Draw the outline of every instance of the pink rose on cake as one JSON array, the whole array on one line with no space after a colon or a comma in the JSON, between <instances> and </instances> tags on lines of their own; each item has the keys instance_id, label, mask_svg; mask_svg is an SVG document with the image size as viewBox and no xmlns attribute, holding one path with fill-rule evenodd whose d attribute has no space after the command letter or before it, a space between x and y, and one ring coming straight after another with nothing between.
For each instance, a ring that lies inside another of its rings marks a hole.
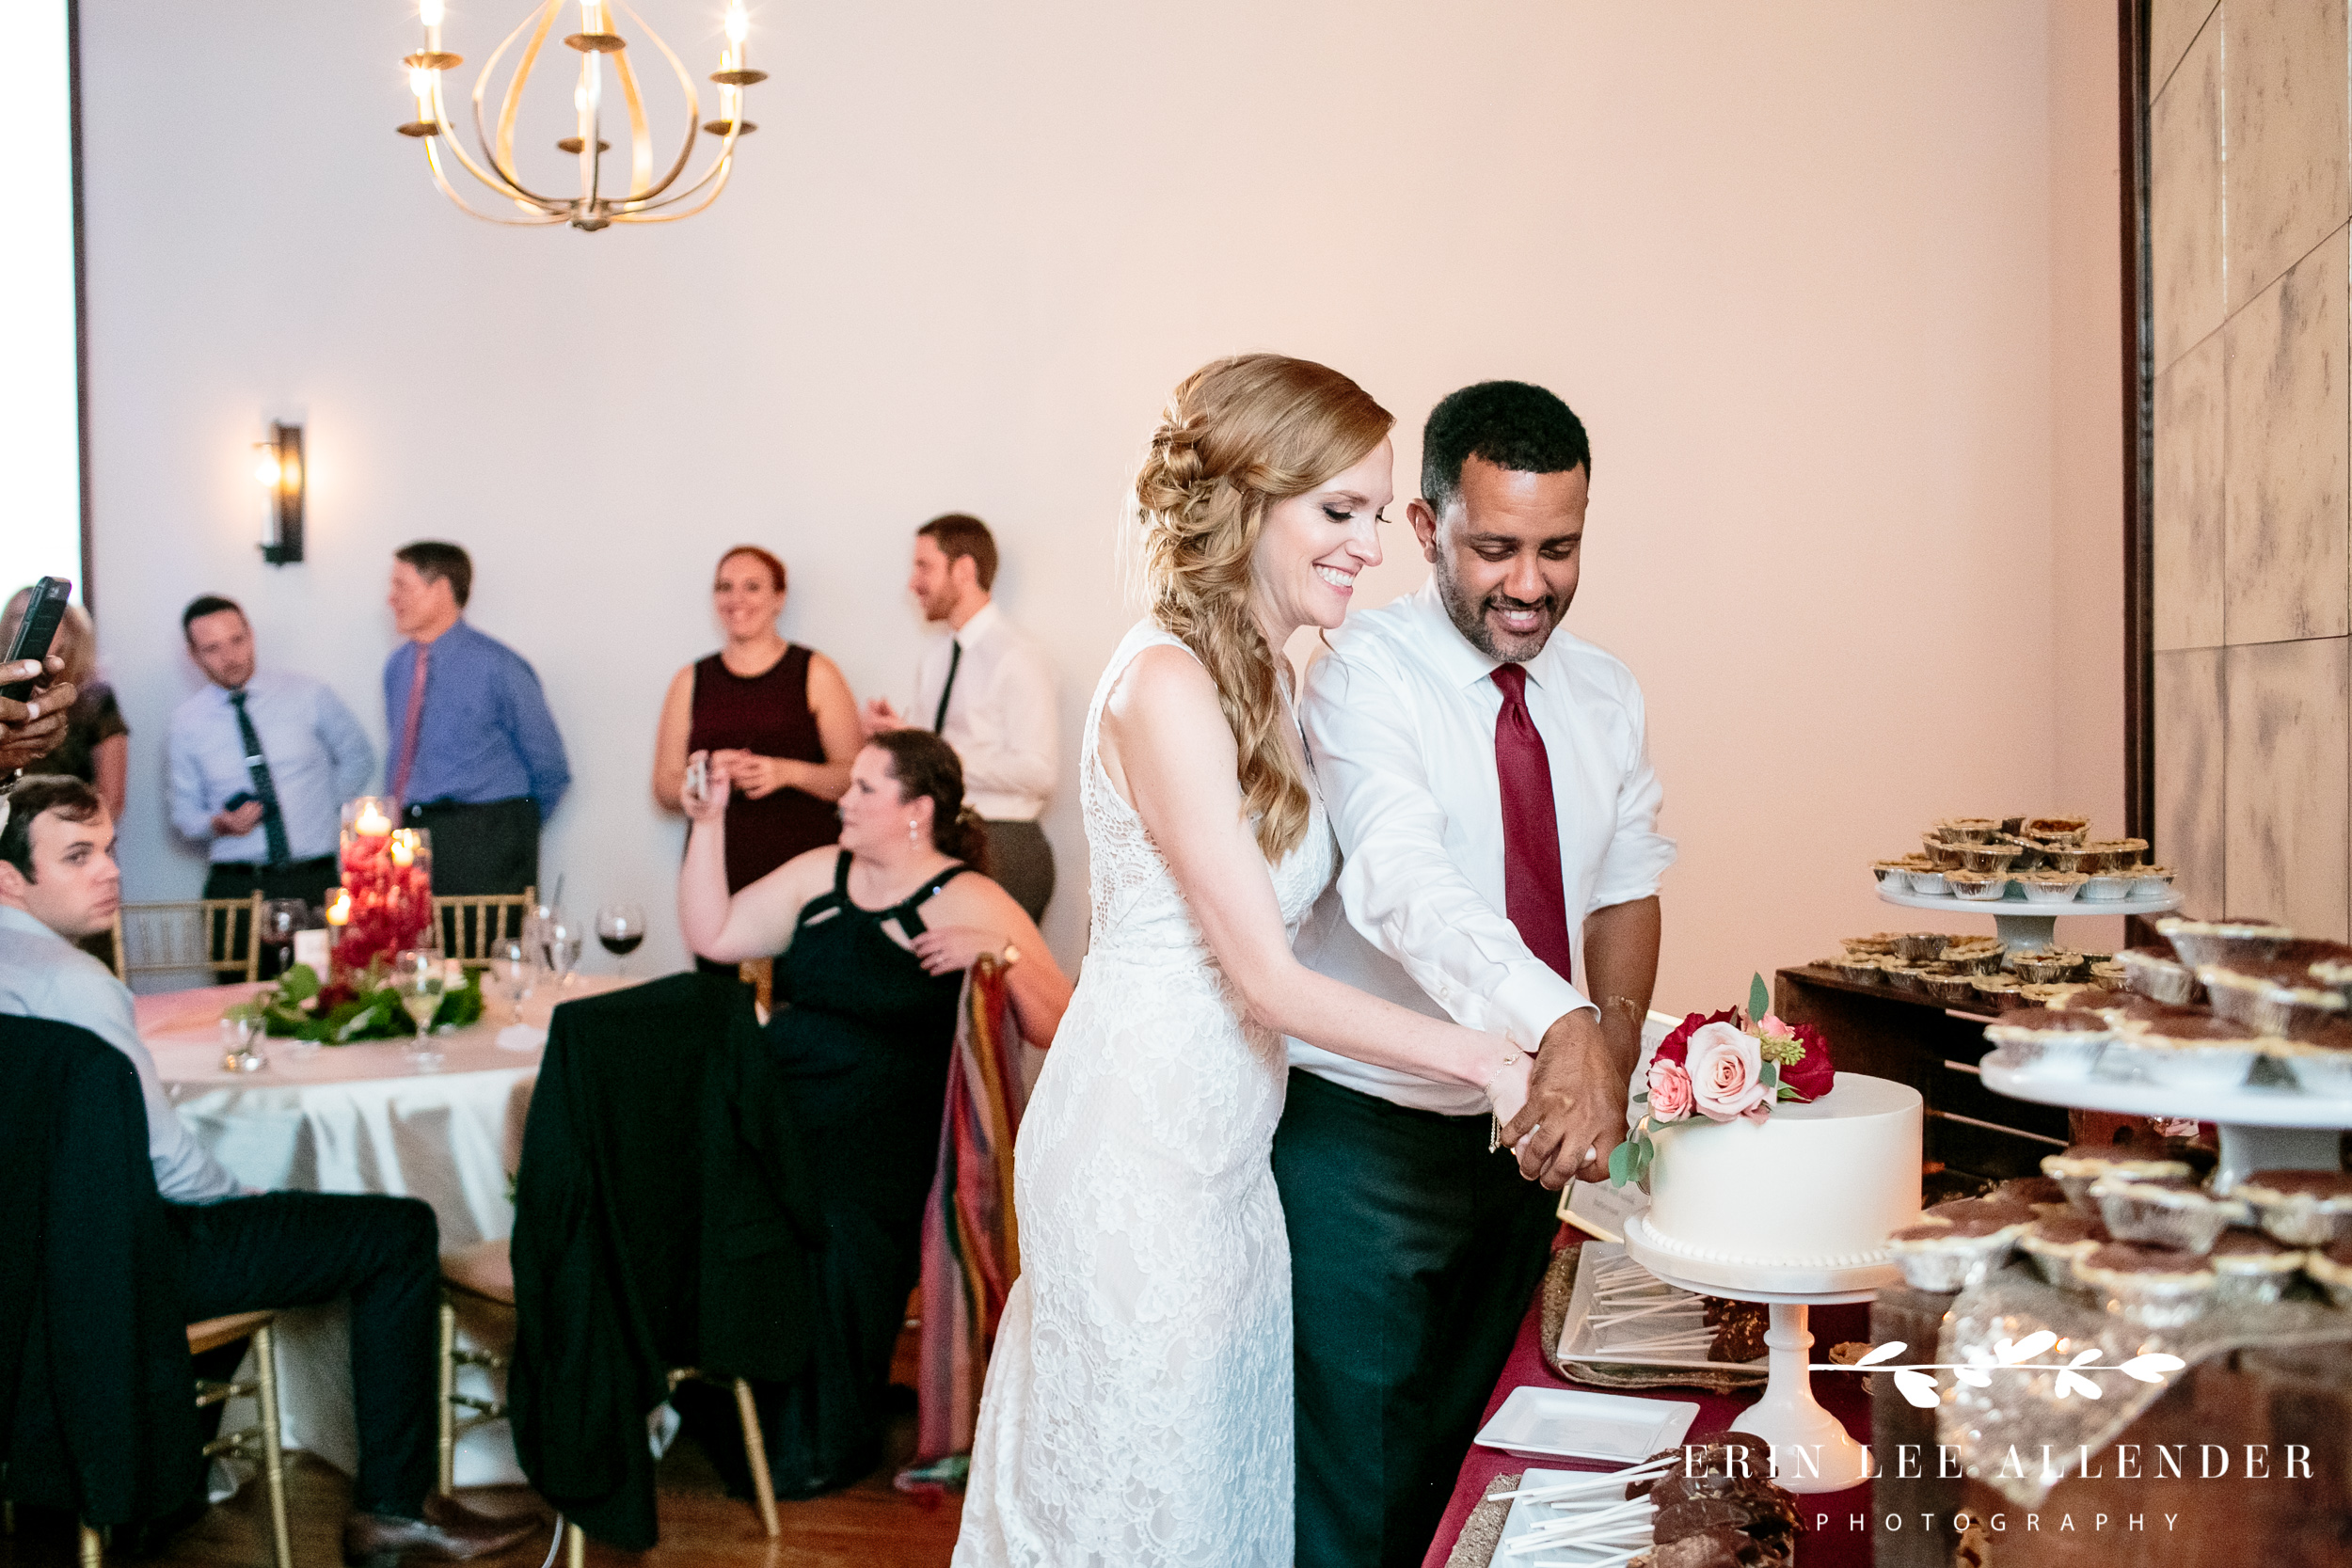
<instances>
[{"instance_id":1,"label":"pink rose on cake","mask_svg":"<svg viewBox=\"0 0 2352 1568\"><path fill-rule=\"evenodd\" d=\"M1769 1115L1770 1100L1762 1081L1762 1063L1756 1038L1727 1022L1711 1022L1700 1028L1689 1038L1687 1067L1694 1109L1714 1121L1726 1121L1743 1117L1758 1120Z\"/></svg>"},{"instance_id":2,"label":"pink rose on cake","mask_svg":"<svg viewBox=\"0 0 2352 1568\"><path fill-rule=\"evenodd\" d=\"M1689 1117L1693 1109L1692 1086L1684 1063L1661 1055L1653 1057L1646 1078L1650 1118L1659 1122L1679 1121Z\"/></svg>"}]
</instances>

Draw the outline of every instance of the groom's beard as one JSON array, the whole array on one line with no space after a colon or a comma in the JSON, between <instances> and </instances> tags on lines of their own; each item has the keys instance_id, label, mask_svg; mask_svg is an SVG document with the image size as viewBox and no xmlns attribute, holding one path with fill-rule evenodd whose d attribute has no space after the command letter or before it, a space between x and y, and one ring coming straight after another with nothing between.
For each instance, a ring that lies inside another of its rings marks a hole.
<instances>
[{"instance_id":1,"label":"groom's beard","mask_svg":"<svg viewBox=\"0 0 2352 1568\"><path fill-rule=\"evenodd\" d=\"M1572 595L1549 595L1534 601L1522 601L1498 591L1475 597L1455 574L1451 551L1439 550L1432 570L1444 606L1455 628L1481 653L1500 662L1526 662L1539 655L1570 606ZM1496 611L1532 611L1538 617L1534 629L1515 632L1502 622Z\"/></svg>"}]
</instances>

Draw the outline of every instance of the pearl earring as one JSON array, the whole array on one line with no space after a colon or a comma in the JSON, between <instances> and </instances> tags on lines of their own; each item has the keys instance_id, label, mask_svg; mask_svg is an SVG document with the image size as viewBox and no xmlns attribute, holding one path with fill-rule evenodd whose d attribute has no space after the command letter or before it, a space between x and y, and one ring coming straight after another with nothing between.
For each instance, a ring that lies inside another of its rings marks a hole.
<instances>
[{"instance_id":1,"label":"pearl earring","mask_svg":"<svg viewBox=\"0 0 2352 1568\"><path fill-rule=\"evenodd\" d=\"M917 819L909 819L908 826L908 836L911 847L918 844L919 831Z\"/></svg>"}]
</instances>

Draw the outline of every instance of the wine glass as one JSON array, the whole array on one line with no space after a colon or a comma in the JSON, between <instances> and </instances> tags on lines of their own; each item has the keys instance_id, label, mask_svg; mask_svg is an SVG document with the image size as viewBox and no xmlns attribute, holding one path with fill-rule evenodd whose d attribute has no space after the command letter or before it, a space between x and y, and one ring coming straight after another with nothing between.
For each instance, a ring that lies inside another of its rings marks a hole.
<instances>
[{"instance_id":1,"label":"wine glass","mask_svg":"<svg viewBox=\"0 0 2352 1568\"><path fill-rule=\"evenodd\" d=\"M438 952L421 948L401 951L392 960L389 982L418 1031L405 1053L420 1071L432 1071L439 1067L444 1055L429 1031L446 993L447 976Z\"/></svg>"},{"instance_id":2,"label":"wine glass","mask_svg":"<svg viewBox=\"0 0 2352 1568\"><path fill-rule=\"evenodd\" d=\"M597 912L596 928L601 945L616 958L616 971L624 979L627 974L626 956L640 946L645 935L645 918L643 907L633 902L621 901L605 904Z\"/></svg>"},{"instance_id":3,"label":"wine glass","mask_svg":"<svg viewBox=\"0 0 2352 1568\"><path fill-rule=\"evenodd\" d=\"M262 1026L260 1018L240 1012L224 1015L220 1022L220 1031L224 1051L222 1067L225 1071L241 1073L258 1070L267 1064L256 1042L262 1037Z\"/></svg>"},{"instance_id":4,"label":"wine glass","mask_svg":"<svg viewBox=\"0 0 2352 1568\"><path fill-rule=\"evenodd\" d=\"M275 898L263 903L262 918L262 939L276 954L274 974L282 975L292 967L295 933L305 928L310 919L310 907L304 900L297 898Z\"/></svg>"},{"instance_id":5,"label":"wine glass","mask_svg":"<svg viewBox=\"0 0 2352 1568\"><path fill-rule=\"evenodd\" d=\"M521 939L506 939L493 944L490 955L490 975L498 990L509 1002L514 1023L521 1023L520 1006L532 994L539 977L542 963L534 942Z\"/></svg>"},{"instance_id":6,"label":"wine glass","mask_svg":"<svg viewBox=\"0 0 2352 1568\"><path fill-rule=\"evenodd\" d=\"M569 987L584 945L584 930L578 923L560 910L551 910L535 923L543 964L548 973L555 977L559 987Z\"/></svg>"}]
</instances>

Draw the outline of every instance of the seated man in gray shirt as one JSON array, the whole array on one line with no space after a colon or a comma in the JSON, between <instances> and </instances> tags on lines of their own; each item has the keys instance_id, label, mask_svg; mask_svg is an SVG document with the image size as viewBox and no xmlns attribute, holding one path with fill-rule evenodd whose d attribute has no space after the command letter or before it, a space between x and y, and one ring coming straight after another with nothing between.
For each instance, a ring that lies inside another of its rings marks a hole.
<instances>
[{"instance_id":1,"label":"seated man in gray shirt","mask_svg":"<svg viewBox=\"0 0 2352 1568\"><path fill-rule=\"evenodd\" d=\"M437 1224L429 1206L408 1197L281 1193L248 1196L195 1139L163 1091L151 1055L136 1034L132 995L103 964L75 947L76 940L108 928L119 904L119 873L113 859L114 827L94 790L70 776L38 776L0 795L0 1012L77 1024L123 1053L135 1066L146 1105L151 1156L178 1263L183 1315L190 1322L243 1311L350 1301L352 1364L361 1455L343 1533L344 1560L382 1568L404 1559L462 1560L512 1546L535 1528L533 1521L492 1521L435 1492Z\"/></svg>"}]
</instances>

